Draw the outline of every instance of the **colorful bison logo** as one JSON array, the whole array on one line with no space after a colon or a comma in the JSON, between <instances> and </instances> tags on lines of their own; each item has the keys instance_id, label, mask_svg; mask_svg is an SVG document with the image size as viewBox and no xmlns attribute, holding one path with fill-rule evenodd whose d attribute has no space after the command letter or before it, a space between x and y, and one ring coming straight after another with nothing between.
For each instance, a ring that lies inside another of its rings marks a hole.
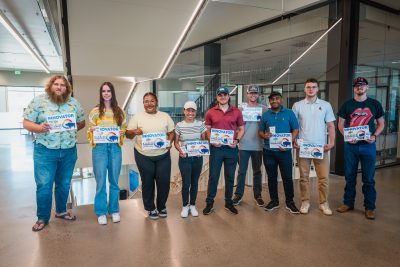
<instances>
[{"instance_id":1,"label":"colorful bison logo","mask_svg":"<svg viewBox=\"0 0 400 267\"><path fill-rule=\"evenodd\" d=\"M154 142L154 146L158 148L160 148L164 147L165 143L161 138L159 138Z\"/></svg>"},{"instance_id":2,"label":"colorful bison logo","mask_svg":"<svg viewBox=\"0 0 400 267\"><path fill-rule=\"evenodd\" d=\"M66 129L71 129L75 127L75 123L71 120L69 119L65 119L62 124L62 127Z\"/></svg>"},{"instance_id":3,"label":"colorful bison logo","mask_svg":"<svg viewBox=\"0 0 400 267\"><path fill-rule=\"evenodd\" d=\"M199 150L201 154L208 154L209 152L209 150L206 146L202 145L201 145Z\"/></svg>"},{"instance_id":4,"label":"colorful bison logo","mask_svg":"<svg viewBox=\"0 0 400 267\"><path fill-rule=\"evenodd\" d=\"M356 134L359 140L360 139L364 139L365 135L366 134L364 130L361 130L356 133Z\"/></svg>"},{"instance_id":5,"label":"colorful bison logo","mask_svg":"<svg viewBox=\"0 0 400 267\"><path fill-rule=\"evenodd\" d=\"M227 145L228 143L229 145L229 135L224 135L223 137L222 135L221 141L222 143Z\"/></svg>"},{"instance_id":6,"label":"colorful bison logo","mask_svg":"<svg viewBox=\"0 0 400 267\"><path fill-rule=\"evenodd\" d=\"M290 147L291 143L289 139L287 138L283 138L281 144L282 147Z\"/></svg>"},{"instance_id":7,"label":"colorful bison logo","mask_svg":"<svg viewBox=\"0 0 400 267\"><path fill-rule=\"evenodd\" d=\"M314 148L311 152L311 154L313 157L320 158L322 155L321 151L317 148Z\"/></svg>"},{"instance_id":8,"label":"colorful bison logo","mask_svg":"<svg viewBox=\"0 0 400 267\"><path fill-rule=\"evenodd\" d=\"M115 143L113 142L117 142L118 138L119 137L115 134L117 133L111 132L107 135L106 139L110 142Z\"/></svg>"}]
</instances>

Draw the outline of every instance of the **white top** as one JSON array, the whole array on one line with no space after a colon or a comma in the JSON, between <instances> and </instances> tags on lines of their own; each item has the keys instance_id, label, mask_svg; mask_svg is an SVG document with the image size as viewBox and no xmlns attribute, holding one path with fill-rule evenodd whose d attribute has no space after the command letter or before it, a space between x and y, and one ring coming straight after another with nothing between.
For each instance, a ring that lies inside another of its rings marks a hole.
<instances>
[{"instance_id":1,"label":"white top","mask_svg":"<svg viewBox=\"0 0 400 267\"><path fill-rule=\"evenodd\" d=\"M299 133L298 138L303 139L304 143L323 144L327 144L327 130L326 123L335 121L335 116L333 112L331 104L328 102L317 98L315 102L309 102L305 99L295 103L292 108L298 120L299 126Z\"/></svg>"},{"instance_id":2,"label":"white top","mask_svg":"<svg viewBox=\"0 0 400 267\"><path fill-rule=\"evenodd\" d=\"M175 130L176 133L179 134L179 140L182 145L185 141L189 141L200 140L201 138L201 134L205 132L206 128L203 122L201 121L194 120L193 122L189 123L183 120L183 121L177 123Z\"/></svg>"},{"instance_id":3,"label":"white top","mask_svg":"<svg viewBox=\"0 0 400 267\"><path fill-rule=\"evenodd\" d=\"M158 112L154 114L150 114L145 112L136 113L133 117L129 122L127 129L130 130L140 128L144 134L151 133L165 133L172 132L175 127L174 122L168 114L164 112L156 111ZM147 156L158 156L164 154L169 150L166 148L155 150L142 150L142 135L137 135L135 142L135 147L140 154Z\"/></svg>"}]
</instances>

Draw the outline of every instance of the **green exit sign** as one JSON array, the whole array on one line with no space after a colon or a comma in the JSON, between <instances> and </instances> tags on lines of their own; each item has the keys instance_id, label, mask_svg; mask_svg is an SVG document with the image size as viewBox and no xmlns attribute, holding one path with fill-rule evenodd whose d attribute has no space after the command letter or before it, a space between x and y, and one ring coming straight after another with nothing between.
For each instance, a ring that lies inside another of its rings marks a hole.
<instances>
[{"instance_id":1,"label":"green exit sign","mask_svg":"<svg viewBox=\"0 0 400 267\"><path fill-rule=\"evenodd\" d=\"M15 70L14 74L17 75L21 75L21 70Z\"/></svg>"}]
</instances>

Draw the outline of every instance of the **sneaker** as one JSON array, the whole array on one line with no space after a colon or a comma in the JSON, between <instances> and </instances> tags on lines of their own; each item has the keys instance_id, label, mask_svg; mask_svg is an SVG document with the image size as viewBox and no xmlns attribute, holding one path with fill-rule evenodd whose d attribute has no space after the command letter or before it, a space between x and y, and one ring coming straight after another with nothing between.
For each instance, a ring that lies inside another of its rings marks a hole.
<instances>
[{"instance_id":1,"label":"sneaker","mask_svg":"<svg viewBox=\"0 0 400 267\"><path fill-rule=\"evenodd\" d=\"M149 218L155 220L159 218L159 214L157 210L158 209L154 209L154 210L148 212L149 216Z\"/></svg>"},{"instance_id":2,"label":"sneaker","mask_svg":"<svg viewBox=\"0 0 400 267\"><path fill-rule=\"evenodd\" d=\"M329 216L333 214L333 213L329 206L328 202L325 202L319 205L319 209L323 212L324 215L328 215Z\"/></svg>"},{"instance_id":3,"label":"sneaker","mask_svg":"<svg viewBox=\"0 0 400 267\"><path fill-rule=\"evenodd\" d=\"M349 211L354 209L354 207L351 207L344 204L343 204L337 208L336 211L340 213L348 212Z\"/></svg>"},{"instance_id":4,"label":"sneaker","mask_svg":"<svg viewBox=\"0 0 400 267\"><path fill-rule=\"evenodd\" d=\"M163 218L166 218L167 216L167 209L165 208L159 211L159 216Z\"/></svg>"},{"instance_id":5,"label":"sneaker","mask_svg":"<svg viewBox=\"0 0 400 267\"><path fill-rule=\"evenodd\" d=\"M242 197L238 195L235 195L233 199L233 205L235 205L235 206L240 204L241 200L242 202Z\"/></svg>"},{"instance_id":6,"label":"sneaker","mask_svg":"<svg viewBox=\"0 0 400 267\"><path fill-rule=\"evenodd\" d=\"M310 202L308 201L303 201L301 205L300 212L302 214L307 214L309 211L310 206Z\"/></svg>"},{"instance_id":7,"label":"sneaker","mask_svg":"<svg viewBox=\"0 0 400 267\"><path fill-rule=\"evenodd\" d=\"M107 219L106 215L100 215L102 216L98 216L98 223L101 225L106 225L107 223Z\"/></svg>"},{"instance_id":8,"label":"sneaker","mask_svg":"<svg viewBox=\"0 0 400 267\"><path fill-rule=\"evenodd\" d=\"M203 213L204 215L208 215L214 210L213 208L213 204L207 204L205 208L203 209Z\"/></svg>"},{"instance_id":9,"label":"sneaker","mask_svg":"<svg viewBox=\"0 0 400 267\"><path fill-rule=\"evenodd\" d=\"M257 205L257 206L262 207L265 205L265 204L262 198L261 197L257 197L256 199L255 197L255 201Z\"/></svg>"},{"instance_id":10,"label":"sneaker","mask_svg":"<svg viewBox=\"0 0 400 267\"><path fill-rule=\"evenodd\" d=\"M234 214L238 214L238 210L234 207L234 205L230 203L226 203L225 205L225 209L229 211Z\"/></svg>"},{"instance_id":11,"label":"sneaker","mask_svg":"<svg viewBox=\"0 0 400 267\"><path fill-rule=\"evenodd\" d=\"M193 217L197 217L199 214L197 210L195 205L190 205L189 208L190 212Z\"/></svg>"},{"instance_id":12,"label":"sneaker","mask_svg":"<svg viewBox=\"0 0 400 267\"><path fill-rule=\"evenodd\" d=\"M272 211L279 208L279 202L271 201L263 208L267 211Z\"/></svg>"},{"instance_id":13,"label":"sneaker","mask_svg":"<svg viewBox=\"0 0 400 267\"><path fill-rule=\"evenodd\" d=\"M113 223L117 223L120 222L120 217L119 213L113 213L111 214L112 220Z\"/></svg>"},{"instance_id":14,"label":"sneaker","mask_svg":"<svg viewBox=\"0 0 400 267\"><path fill-rule=\"evenodd\" d=\"M365 217L370 220L374 220L375 218L375 211L373 210L365 210Z\"/></svg>"},{"instance_id":15,"label":"sneaker","mask_svg":"<svg viewBox=\"0 0 400 267\"><path fill-rule=\"evenodd\" d=\"M287 209L293 214L299 214L300 212L293 201L286 203L286 209Z\"/></svg>"},{"instance_id":16,"label":"sneaker","mask_svg":"<svg viewBox=\"0 0 400 267\"><path fill-rule=\"evenodd\" d=\"M187 218L189 214L189 206L184 206L182 209L181 213L181 217L183 218Z\"/></svg>"}]
</instances>

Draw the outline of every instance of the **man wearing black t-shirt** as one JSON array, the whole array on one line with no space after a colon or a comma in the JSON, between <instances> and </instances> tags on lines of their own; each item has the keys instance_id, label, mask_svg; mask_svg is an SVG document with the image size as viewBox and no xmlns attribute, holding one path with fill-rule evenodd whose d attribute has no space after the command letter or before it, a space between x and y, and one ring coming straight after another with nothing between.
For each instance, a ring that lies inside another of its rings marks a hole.
<instances>
[{"instance_id":1,"label":"man wearing black t-shirt","mask_svg":"<svg viewBox=\"0 0 400 267\"><path fill-rule=\"evenodd\" d=\"M345 161L345 177L346 183L344 191L344 199L343 204L336 210L341 213L346 212L354 209L354 204L356 193L356 185L358 165L361 161L362 179L363 184L362 189L364 196L365 217L368 219L375 219L375 203L376 199L375 182L374 178L375 174L376 150L376 138L380 135L384 128L384 112L382 106L377 100L367 97L368 82L364 77L359 77L354 80L353 84L355 96L343 104L338 113L339 120L338 125L339 130L344 136L344 128L368 125L370 137L366 140L360 141L354 140L345 142L345 151L344 155Z\"/></svg>"}]
</instances>

